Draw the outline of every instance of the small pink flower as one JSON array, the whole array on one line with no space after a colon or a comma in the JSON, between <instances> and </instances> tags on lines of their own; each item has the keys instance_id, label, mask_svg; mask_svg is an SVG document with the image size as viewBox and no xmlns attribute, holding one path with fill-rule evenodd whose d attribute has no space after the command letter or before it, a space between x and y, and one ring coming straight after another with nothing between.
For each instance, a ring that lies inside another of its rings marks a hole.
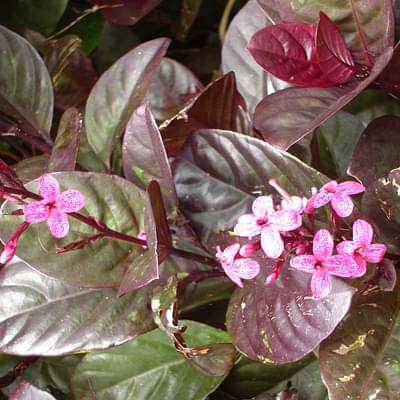
<instances>
[{"instance_id":1,"label":"small pink flower","mask_svg":"<svg viewBox=\"0 0 400 400\"><path fill-rule=\"evenodd\" d=\"M63 238L69 233L69 222L66 214L78 211L85 206L85 198L78 190L67 190L61 193L58 181L50 174L45 174L41 176L39 183L39 189L42 200L33 202L25 206L23 211L25 216L25 221L31 224L36 224L47 220L48 225L53 236L57 238Z\"/></svg>"},{"instance_id":2,"label":"small pink flower","mask_svg":"<svg viewBox=\"0 0 400 400\"><path fill-rule=\"evenodd\" d=\"M284 244L280 232L285 232L294 230L300 227L302 223L301 215L296 211L292 210L282 210L274 211L273 201L271 196L261 196L254 201L252 208L253 214L247 214L240 216L234 230L237 235L250 238L261 235L261 246L267 257L275 259L280 257L284 249Z\"/></svg>"},{"instance_id":3,"label":"small pink flower","mask_svg":"<svg viewBox=\"0 0 400 400\"><path fill-rule=\"evenodd\" d=\"M295 211L299 213L300 215L304 211L307 205L308 201L305 197L293 196L288 197L290 198L284 199L282 200L281 204L281 208L282 210Z\"/></svg>"},{"instance_id":4,"label":"small pink flower","mask_svg":"<svg viewBox=\"0 0 400 400\"><path fill-rule=\"evenodd\" d=\"M361 193L365 191L365 187L360 183L353 181L347 181L339 184L335 181L332 181L322 186L318 193L314 194L309 201L309 205L315 208L319 208L329 203L330 203L334 211L341 217L348 217L352 213L354 205L349 195L353 195Z\"/></svg>"},{"instance_id":5,"label":"small pink flower","mask_svg":"<svg viewBox=\"0 0 400 400\"><path fill-rule=\"evenodd\" d=\"M366 266L367 262L374 263L379 263L382 261L387 249L386 245L378 243L372 245L373 233L373 227L367 222L358 218L353 225L353 241L344 241L338 244L337 249L338 253L351 255L358 264L360 272L360 276L364 275L366 271Z\"/></svg>"},{"instance_id":6,"label":"small pink flower","mask_svg":"<svg viewBox=\"0 0 400 400\"><path fill-rule=\"evenodd\" d=\"M317 298L321 298L325 297L329 294L331 285L331 275L342 277L355 277L359 276L359 269L357 264L351 256L342 254L338 255L332 255L334 245L332 237L327 230L321 229L315 234L313 241L313 255L302 255L292 258L290 262L291 267L305 272L312 273L311 288L313 295Z\"/></svg>"},{"instance_id":7,"label":"small pink flower","mask_svg":"<svg viewBox=\"0 0 400 400\"><path fill-rule=\"evenodd\" d=\"M218 245L217 250L216 256L220 262L227 276L235 283L240 287L244 287L241 279L245 279L247 280L252 279L258 275L260 268L258 262L249 258L243 258L238 254L240 249L240 244L237 243L229 246L222 251Z\"/></svg>"}]
</instances>

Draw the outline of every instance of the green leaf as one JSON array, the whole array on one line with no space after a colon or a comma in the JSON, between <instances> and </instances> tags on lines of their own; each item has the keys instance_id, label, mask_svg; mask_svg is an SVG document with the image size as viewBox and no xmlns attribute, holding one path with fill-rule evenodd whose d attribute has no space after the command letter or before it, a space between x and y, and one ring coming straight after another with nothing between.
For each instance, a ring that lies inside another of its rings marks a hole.
<instances>
[{"instance_id":1,"label":"green leaf","mask_svg":"<svg viewBox=\"0 0 400 400\"><path fill-rule=\"evenodd\" d=\"M127 343L105 352L90 354L86 356L76 370L72 382L74 394L81 400L91 400L94 392L97 400L149 400L180 399L201 400L206 398L208 394L214 391L225 377L214 377L208 376L191 367L180 353L176 351L169 338L161 330L155 330ZM184 321L188 328L184 335L189 344L197 346L206 343L225 342L229 341L229 336L224 332L205 325L190 321Z\"/></svg>"},{"instance_id":2,"label":"green leaf","mask_svg":"<svg viewBox=\"0 0 400 400\"><path fill-rule=\"evenodd\" d=\"M400 128L400 118L393 116L383 116L371 122L364 131L354 151L349 170L350 174L360 180L366 187L379 178L386 176L392 170L400 166L400 152L399 154L400 138L399 134Z\"/></svg>"},{"instance_id":3,"label":"green leaf","mask_svg":"<svg viewBox=\"0 0 400 400\"><path fill-rule=\"evenodd\" d=\"M359 138L363 130L363 126L361 122L357 117L345 112L339 112L318 128L317 133L317 139L321 157L321 168L325 171L329 171L328 175L343 178L347 177L347 169L350 163L353 152Z\"/></svg>"},{"instance_id":4,"label":"green leaf","mask_svg":"<svg viewBox=\"0 0 400 400\"><path fill-rule=\"evenodd\" d=\"M40 135L43 139L49 143L51 142L49 134L52 121L53 111L53 90L51 80L44 63L36 51L25 39L0 25L0 52L2 55L0 59L0 111L14 119L19 125L21 129L34 136Z\"/></svg>"},{"instance_id":5,"label":"green leaf","mask_svg":"<svg viewBox=\"0 0 400 400\"><path fill-rule=\"evenodd\" d=\"M57 240L51 235L46 222L30 226L18 242L17 255L37 270L47 275L74 285L88 287L118 287L120 283L128 257L138 257L143 253L143 249L139 246L122 241L108 238L101 239L81 249L60 254L56 253L57 249L71 243L99 233L89 226L69 217L70 227L70 232L65 239ZM126 234L136 235L143 227L144 193L130 182L116 176L94 173L72 172L61 172L53 174L60 183L62 190L69 189L75 189L83 193L86 199L86 206L81 212L103 222L110 228ZM3 240L7 240L22 221L22 217L2 215L0 219L0 236ZM14 209L16 205L8 204L2 209L5 214ZM37 193L37 180L29 185L29 189Z\"/></svg>"},{"instance_id":6,"label":"green leaf","mask_svg":"<svg viewBox=\"0 0 400 400\"><path fill-rule=\"evenodd\" d=\"M380 241L389 246L390 251L400 252L400 168L391 171L387 177L379 179L368 187L362 199L362 210L375 222L379 229L380 233Z\"/></svg>"},{"instance_id":7,"label":"green leaf","mask_svg":"<svg viewBox=\"0 0 400 400\"><path fill-rule=\"evenodd\" d=\"M150 289L143 289L119 299L113 289L85 289L69 285L55 279L47 277L35 271L22 262L11 263L0 275L0 351L4 353L27 356L32 355L52 356L103 349L120 344L138 335L150 330L154 326L149 308L150 296Z\"/></svg>"},{"instance_id":8,"label":"green leaf","mask_svg":"<svg viewBox=\"0 0 400 400\"><path fill-rule=\"evenodd\" d=\"M76 108L70 108L65 111L61 118L56 139L54 144L49 162L48 169L49 172L65 171L73 171L75 168L79 145L80 136L82 127L82 115Z\"/></svg>"},{"instance_id":9,"label":"green leaf","mask_svg":"<svg viewBox=\"0 0 400 400\"><path fill-rule=\"evenodd\" d=\"M297 373L311 364L315 358L314 356L309 356L295 363L291 363L277 366L275 365L265 365L260 362L256 362L243 356L240 361L232 370L222 385L222 390L234 396L242 398L249 398L266 391L274 390L277 386L283 389L288 381Z\"/></svg>"},{"instance_id":10,"label":"green leaf","mask_svg":"<svg viewBox=\"0 0 400 400\"><path fill-rule=\"evenodd\" d=\"M267 184L270 178L275 178L291 195L310 196L312 187L319 187L327 182L327 178L288 153L279 150L265 142L233 132L218 130L198 130L188 141L173 165L175 184L182 209L195 228L205 240L214 231L224 231L232 228L240 215L248 212L256 196L262 193L271 194L276 194L273 188Z\"/></svg>"},{"instance_id":11,"label":"green leaf","mask_svg":"<svg viewBox=\"0 0 400 400\"><path fill-rule=\"evenodd\" d=\"M169 39L161 38L144 43L132 50L121 58L108 70L101 76L90 94L86 105L85 124L88 140L94 151L106 165L110 166L110 157L116 144L121 137L127 123L132 113L140 104L145 96L153 76L157 70L169 44Z\"/></svg>"},{"instance_id":12,"label":"green leaf","mask_svg":"<svg viewBox=\"0 0 400 400\"><path fill-rule=\"evenodd\" d=\"M347 398L362 399L396 399L400 391L400 351L399 347L400 333L400 322L399 318L400 308L399 296L400 292L400 287L398 284L393 292L379 292L358 296L355 300L348 317L341 323L332 335L321 344L319 351L319 357L323 378L328 388L330 400L342 400Z\"/></svg>"},{"instance_id":13,"label":"green leaf","mask_svg":"<svg viewBox=\"0 0 400 400\"><path fill-rule=\"evenodd\" d=\"M67 7L68 0L2 0L0 6L0 23L21 34L23 33L26 28L38 31L44 35L48 36L55 30L59 21Z\"/></svg>"}]
</instances>

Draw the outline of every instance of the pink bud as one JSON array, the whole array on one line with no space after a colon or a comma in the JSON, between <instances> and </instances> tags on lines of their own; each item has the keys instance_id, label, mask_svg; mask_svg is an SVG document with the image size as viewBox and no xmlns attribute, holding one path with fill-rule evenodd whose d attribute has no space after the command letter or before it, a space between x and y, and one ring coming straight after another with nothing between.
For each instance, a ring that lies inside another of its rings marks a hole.
<instances>
[{"instance_id":1,"label":"pink bud","mask_svg":"<svg viewBox=\"0 0 400 400\"><path fill-rule=\"evenodd\" d=\"M266 284L269 285L275 283L276 280L278 276L278 273L275 271L272 272L272 273L267 276L266 280Z\"/></svg>"},{"instance_id":2,"label":"pink bud","mask_svg":"<svg viewBox=\"0 0 400 400\"><path fill-rule=\"evenodd\" d=\"M254 253L260 249L260 242L255 242L257 243L248 243L242 246L239 251L240 256L245 257L243 258L251 257Z\"/></svg>"},{"instance_id":3,"label":"pink bud","mask_svg":"<svg viewBox=\"0 0 400 400\"><path fill-rule=\"evenodd\" d=\"M142 240L147 241L147 236L145 231L143 230L141 230L138 235L138 239ZM147 249L147 245L142 245L143 250L144 249Z\"/></svg>"},{"instance_id":4,"label":"pink bud","mask_svg":"<svg viewBox=\"0 0 400 400\"><path fill-rule=\"evenodd\" d=\"M0 264L1 264L5 265L9 263L15 254L16 250L16 244L17 240L18 239L14 238L5 244L0 255Z\"/></svg>"},{"instance_id":5,"label":"pink bud","mask_svg":"<svg viewBox=\"0 0 400 400\"><path fill-rule=\"evenodd\" d=\"M306 246L303 244L299 244L301 245L298 245L295 251L296 255L301 255L305 254L306 250Z\"/></svg>"}]
</instances>

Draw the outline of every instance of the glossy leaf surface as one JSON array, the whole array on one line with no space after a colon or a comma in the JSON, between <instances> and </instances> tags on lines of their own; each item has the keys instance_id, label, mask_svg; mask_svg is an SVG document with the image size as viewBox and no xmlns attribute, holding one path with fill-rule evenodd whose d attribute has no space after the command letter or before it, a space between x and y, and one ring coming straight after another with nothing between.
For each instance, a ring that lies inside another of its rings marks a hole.
<instances>
[{"instance_id":1,"label":"glossy leaf surface","mask_svg":"<svg viewBox=\"0 0 400 400\"><path fill-rule=\"evenodd\" d=\"M33 136L39 135L50 143L49 133L52 121L53 109L53 90L50 78L45 65L43 61L32 46L23 38L15 33L1 26L0 27L0 51L2 55L0 59L0 110L4 113L12 118L19 123L20 127Z\"/></svg>"},{"instance_id":2,"label":"glossy leaf surface","mask_svg":"<svg viewBox=\"0 0 400 400\"><path fill-rule=\"evenodd\" d=\"M56 253L57 249L68 244L99 233L92 228L74 219L69 216L70 231L66 238L59 240L52 237L46 222L40 224L32 225L24 234L18 244L17 255L38 271L71 284L88 287L118 287L123 274L124 266L128 257L140 256L144 250L139 246L113 239L105 238L98 241L81 249L60 254ZM95 219L100 220L113 229L128 234L137 235L143 225L144 196L141 190L124 179L114 176L93 173L71 172L62 172L54 175L61 185L62 190L69 189L79 190L86 198L86 206L80 213L92 215ZM2 215L0 219L0 235L3 240L7 240L22 221L22 217ZM3 209L3 213L7 214L15 205L7 204ZM37 180L28 186L32 191L37 192ZM93 263L93 254L96 254L97 262Z\"/></svg>"},{"instance_id":3,"label":"glossy leaf surface","mask_svg":"<svg viewBox=\"0 0 400 400\"><path fill-rule=\"evenodd\" d=\"M19 355L33 355L52 356L98 349L104 349L124 342L153 328L153 322L149 308L150 294L147 288L117 299L114 289L85 289L72 286L38 273L22 262L12 264L0 273L0 301L1 305L0 322L0 350L5 353ZM41 329L37 329L38 323Z\"/></svg>"},{"instance_id":4,"label":"glossy leaf surface","mask_svg":"<svg viewBox=\"0 0 400 400\"><path fill-rule=\"evenodd\" d=\"M117 61L100 78L93 89L87 101L85 119L85 125L89 143L105 164L109 165L111 155L115 145L121 137L127 123L132 113L141 103L153 77L156 72L169 44L169 39L160 38L144 43L132 50Z\"/></svg>"}]
</instances>

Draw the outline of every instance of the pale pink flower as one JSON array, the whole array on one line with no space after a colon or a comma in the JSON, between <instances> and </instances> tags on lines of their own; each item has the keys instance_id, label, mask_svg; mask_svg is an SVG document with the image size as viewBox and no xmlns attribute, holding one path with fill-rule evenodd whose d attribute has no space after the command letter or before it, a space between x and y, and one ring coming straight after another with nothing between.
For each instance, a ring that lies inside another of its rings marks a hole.
<instances>
[{"instance_id":1,"label":"pale pink flower","mask_svg":"<svg viewBox=\"0 0 400 400\"><path fill-rule=\"evenodd\" d=\"M292 258L290 262L291 267L305 272L312 273L311 288L313 295L317 298L321 298L325 297L329 294L331 285L331 275L342 277L358 277L360 272L357 264L351 256L342 254L338 255L332 255L334 246L333 238L327 230L321 228L315 235L313 241L313 255L302 255Z\"/></svg>"},{"instance_id":2,"label":"pale pink flower","mask_svg":"<svg viewBox=\"0 0 400 400\"><path fill-rule=\"evenodd\" d=\"M229 246L222 251L218 245L217 250L216 256L218 259L227 276L235 283L240 287L244 287L241 279L245 279L247 280L252 279L257 276L260 270L260 267L257 261L249 258L243 258L238 254L240 249L240 244L237 243Z\"/></svg>"},{"instance_id":3,"label":"pale pink flower","mask_svg":"<svg viewBox=\"0 0 400 400\"><path fill-rule=\"evenodd\" d=\"M42 200L33 202L25 206L23 211L25 216L25 221L31 224L36 224L47 220L48 225L53 236L57 238L63 238L69 233L69 222L66 214L78 211L85 206L85 198L78 190L67 190L60 193L60 189L58 181L50 174L43 174L39 181L39 190Z\"/></svg>"},{"instance_id":4,"label":"pale pink flower","mask_svg":"<svg viewBox=\"0 0 400 400\"><path fill-rule=\"evenodd\" d=\"M318 193L314 194L309 201L309 204L314 208L319 208L329 203L330 203L334 211L341 217L348 217L352 212L354 206L350 196L364 192L366 188L361 184L354 181L347 181L339 184L335 181L332 181L322 186Z\"/></svg>"},{"instance_id":5,"label":"pale pink flower","mask_svg":"<svg viewBox=\"0 0 400 400\"><path fill-rule=\"evenodd\" d=\"M261 235L261 246L267 257L275 259L280 257L284 249L284 243L279 232L285 232L294 230L300 227L302 223L301 215L296 211L292 210L282 210L274 211L273 201L271 196L260 196L253 203L252 209L253 213L240 216L234 230L237 235L250 238Z\"/></svg>"},{"instance_id":6,"label":"pale pink flower","mask_svg":"<svg viewBox=\"0 0 400 400\"><path fill-rule=\"evenodd\" d=\"M286 198L282 200L281 204L281 208L282 210L295 211L299 213L299 214L303 213L303 212L307 205L308 201L305 197L293 196L288 197L290 198Z\"/></svg>"},{"instance_id":7,"label":"pale pink flower","mask_svg":"<svg viewBox=\"0 0 400 400\"><path fill-rule=\"evenodd\" d=\"M364 275L366 271L366 266L367 262L372 263L379 263L382 261L387 249L386 245L378 243L372 245L373 233L373 227L367 222L358 218L353 225L353 241L343 241L337 245L337 250L339 254L347 254L352 256L359 266L360 276Z\"/></svg>"}]
</instances>

